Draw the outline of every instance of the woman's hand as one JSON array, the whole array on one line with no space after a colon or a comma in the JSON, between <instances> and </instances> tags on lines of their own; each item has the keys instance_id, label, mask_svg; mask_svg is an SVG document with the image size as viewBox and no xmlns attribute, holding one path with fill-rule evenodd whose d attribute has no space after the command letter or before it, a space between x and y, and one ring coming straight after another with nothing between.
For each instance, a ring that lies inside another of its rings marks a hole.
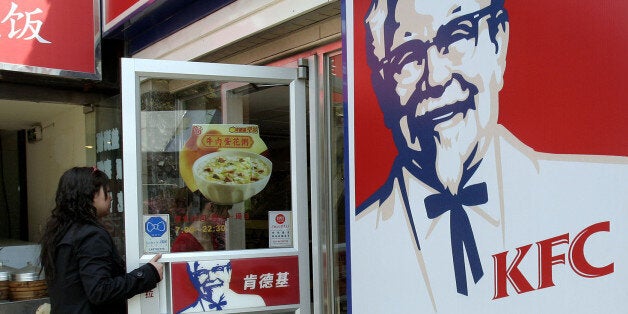
<instances>
[{"instance_id":1,"label":"woman's hand","mask_svg":"<svg viewBox=\"0 0 628 314\"><path fill-rule=\"evenodd\" d=\"M149 262L152 266L154 266L157 271L158 272L160 281L163 279L163 270L164 266L163 263L156 262L161 258L162 254L160 253L156 254Z\"/></svg>"}]
</instances>

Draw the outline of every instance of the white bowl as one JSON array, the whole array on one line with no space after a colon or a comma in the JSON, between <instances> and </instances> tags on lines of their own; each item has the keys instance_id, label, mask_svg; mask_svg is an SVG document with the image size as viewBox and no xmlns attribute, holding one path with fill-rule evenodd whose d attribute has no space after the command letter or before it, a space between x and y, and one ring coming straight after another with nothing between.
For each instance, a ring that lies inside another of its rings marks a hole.
<instances>
[{"instance_id":1,"label":"white bowl","mask_svg":"<svg viewBox=\"0 0 628 314\"><path fill-rule=\"evenodd\" d=\"M272 171L272 162L265 157L258 154L246 151L228 150L224 150L205 155L197 159L194 163L192 169L196 185L201 193L210 201L220 204L233 204L241 202L252 197L264 189L268 182ZM253 165L259 166L263 172L253 169ZM219 162L220 158L224 162ZM255 181L250 179L255 177Z\"/></svg>"}]
</instances>

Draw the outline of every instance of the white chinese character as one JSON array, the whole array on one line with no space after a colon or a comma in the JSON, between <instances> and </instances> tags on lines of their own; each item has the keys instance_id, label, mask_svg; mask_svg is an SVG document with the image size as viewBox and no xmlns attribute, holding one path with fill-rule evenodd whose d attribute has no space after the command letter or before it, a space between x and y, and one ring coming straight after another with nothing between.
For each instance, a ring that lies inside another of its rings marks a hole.
<instances>
[{"instance_id":1,"label":"white chinese character","mask_svg":"<svg viewBox=\"0 0 628 314\"><path fill-rule=\"evenodd\" d=\"M103 137L104 143L104 147L103 151L109 151L111 150L112 138L112 131L110 130L105 130L104 133Z\"/></svg>"},{"instance_id":2,"label":"white chinese character","mask_svg":"<svg viewBox=\"0 0 628 314\"><path fill-rule=\"evenodd\" d=\"M244 281L244 285L243 290L249 290L247 289L255 290L256 286L257 275L252 274L248 274L250 275L245 276Z\"/></svg>"},{"instance_id":3,"label":"white chinese character","mask_svg":"<svg viewBox=\"0 0 628 314\"><path fill-rule=\"evenodd\" d=\"M16 12L18 5L11 1L11 8L9 12L5 17L0 23L4 23L10 21L11 26L11 30L8 36L10 38L21 38L25 35L27 31L31 31L31 35L23 38L25 40L30 40L34 38L41 43L52 43L46 40L39 36L39 32L43 23L39 20L31 20L31 15L39 14L43 12L40 8L37 8L31 12L19 13L21 12ZM16 27L16 22L24 17L24 27L21 29Z\"/></svg>"},{"instance_id":4,"label":"white chinese character","mask_svg":"<svg viewBox=\"0 0 628 314\"><path fill-rule=\"evenodd\" d=\"M117 211L120 213L124 212L123 201L123 192L121 191L119 192L118 192L116 196L117 198L118 205L117 206Z\"/></svg>"},{"instance_id":5,"label":"white chinese character","mask_svg":"<svg viewBox=\"0 0 628 314\"><path fill-rule=\"evenodd\" d=\"M111 149L118 149L120 148L119 143L119 132L117 128L115 128L112 130L111 137L112 144L111 145Z\"/></svg>"},{"instance_id":6,"label":"white chinese character","mask_svg":"<svg viewBox=\"0 0 628 314\"><path fill-rule=\"evenodd\" d=\"M261 289L266 288L272 288L273 286L274 275L271 273L268 273L260 275L259 286Z\"/></svg>"},{"instance_id":7,"label":"white chinese character","mask_svg":"<svg viewBox=\"0 0 628 314\"><path fill-rule=\"evenodd\" d=\"M289 273L287 272L280 272L278 273L277 274L277 278L275 282L275 287L287 287L289 286L288 281L288 277Z\"/></svg>"},{"instance_id":8,"label":"white chinese character","mask_svg":"<svg viewBox=\"0 0 628 314\"><path fill-rule=\"evenodd\" d=\"M99 153L103 151L104 145L104 141L103 134L102 132L98 132L96 135L96 152Z\"/></svg>"},{"instance_id":9,"label":"white chinese character","mask_svg":"<svg viewBox=\"0 0 628 314\"><path fill-rule=\"evenodd\" d=\"M112 172L112 161L108 159L106 160L98 161L96 165L98 169L105 173L109 178L111 178Z\"/></svg>"},{"instance_id":10,"label":"white chinese character","mask_svg":"<svg viewBox=\"0 0 628 314\"><path fill-rule=\"evenodd\" d=\"M115 162L116 168L116 179L121 180L122 180L123 167L122 163L122 159L118 158L117 158Z\"/></svg>"}]
</instances>

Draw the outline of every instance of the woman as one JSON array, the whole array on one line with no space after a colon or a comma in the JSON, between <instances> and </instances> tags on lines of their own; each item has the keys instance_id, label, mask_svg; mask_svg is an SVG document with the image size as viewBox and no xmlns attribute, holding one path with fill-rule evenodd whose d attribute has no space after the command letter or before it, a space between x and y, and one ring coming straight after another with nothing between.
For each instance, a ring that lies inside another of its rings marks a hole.
<instances>
[{"instance_id":1,"label":"woman","mask_svg":"<svg viewBox=\"0 0 628 314\"><path fill-rule=\"evenodd\" d=\"M125 265L114 244L110 235L99 222L98 218L106 216L109 212L111 199L107 175L94 167L75 167L65 172L60 179L56 194L56 205L48 221L42 238L40 259L47 278L52 313L126 313L126 300L137 294L153 289L163 276L163 264L156 262L162 256L158 253L150 262L126 274Z\"/></svg>"}]
</instances>

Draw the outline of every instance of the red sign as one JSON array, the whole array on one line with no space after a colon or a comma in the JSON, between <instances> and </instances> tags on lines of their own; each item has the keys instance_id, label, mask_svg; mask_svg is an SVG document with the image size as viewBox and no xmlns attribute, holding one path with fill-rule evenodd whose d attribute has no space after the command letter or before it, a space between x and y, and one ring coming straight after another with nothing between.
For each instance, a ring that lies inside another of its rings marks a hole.
<instances>
[{"instance_id":1,"label":"red sign","mask_svg":"<svg viewBox=\"0 0 628 314\"><path fill-rule=\"evenodd\" d=\"M133 15L139 12L152 4L156 0L103 0L103 31L104 33L117 26L121 23L127 20Z\"/></svg>"},{"instance_id":2,"label":"red sign","mask_svg":"<svg viewBox=\"0 0 628 314\"><path fill-rule=\"evenodd\" d=\"M490 1L346 0L343 33L346 115L347 222L348 302L351 313L415 312L420 313L507 313L520 311L535 312L613 312L626 307L625 289L628 273L622 265L627 265L628 195L628 145L624 91L628 46L625 33L627 2L607 0L571 2L567 1ZM386 269L386 273L373 282L374 269Z\"/></svg>"},{"instance_id":3,"label":"red sign","mask_svg":"<svg viewBox=\"0 0 628 314\"><path fill-rule=\"evenodd\" d=\"M212 310L226 310L236 308L246 308L294 304L299 304L299 279L298 256L277 257L181 262L172 264L172 291L173 309L175 313L183 312L187 313L200 312Z\"/></svg>"},{"instance_id":4,"label":"red sign","mask_svg":"<svg viewBox=\"0 0 628 314\"><path fill-rule=\"evenodd\" d=\"M5 63L0 68L20 71L24 71L24 66L96 74L95 40L99 37L98 7L94 6L94 1L76 0L55 1L43 0L0 0L0 56L0 63ZM47 72L34 70L30 67L29 72Z\"/></svg>"},{"instance_id":5,"label":"red sign","mask_svg":"<svg viewBox=\"0 0 628 314\"><path fill-rule=\"evenodd\" d=\"M105 22L110 23L114 19L121 15L128 9L132 6L141 1L135 0L109 0L104 2L105 4Z\"/></svg>"},{"instance_id":6,"label":"red sign","mask_svg":"<svg viewBox=\"0 0 628 314\"><path fill-rule=\"evenodd\" d=\"M625 99L622 86L628 66L628 59L624 57L628 49L628 36L624 30L628 27L628 1L583 1L574 6L568 1L535 1L506 1L505 5L511 20L510 36L503 90L500 94L499 121L527 144L537 151L553 153L628 156L628 139L625 135L628 112L624 107ZM353 1L356 18L354 22L355 40L355 86L359 86L359 92L355 94L355 103L361 107L355 113L355 155L356 181L361 183L356 186L356 202L361 203L386 180L397 151L390 132L384 124L384 119L371 86L371 78L364 50L366 46L364 20L371 1ZM378 147L377 151L386 153L373 153L373 147Z\"/></svg>"},{"instance_id":7,"label":"red sign","mask_svg":"<svg viewBox=\"0 0 628 314\"><path fill-rule=\"evenodd\" d=\"M566 260L569 260L569 265L576 275L586 278L593 278L605 276L614 272L614 261L599 268L591 264L587 259L584 249L587 240L594 234L600 232L610 232L610 221L605 221L589 226L576 235L570 244L570 237L567 233L535 243L538 249L538 275L539 283L537 289L542 289L555 286L552 275L554 266L560 264L567 264ZM520 270L519 266L532 246L531 244L516 248L516 256L510 264L507 263L507 251L493 255L494 265L494 281L495 293L493 299L508 297L508 284L511 284L518 294L530 292L536 290ZM554 255L553 248L562 244L569 244L568 254L563 253Z\"/></svg>"}]
</instances>

